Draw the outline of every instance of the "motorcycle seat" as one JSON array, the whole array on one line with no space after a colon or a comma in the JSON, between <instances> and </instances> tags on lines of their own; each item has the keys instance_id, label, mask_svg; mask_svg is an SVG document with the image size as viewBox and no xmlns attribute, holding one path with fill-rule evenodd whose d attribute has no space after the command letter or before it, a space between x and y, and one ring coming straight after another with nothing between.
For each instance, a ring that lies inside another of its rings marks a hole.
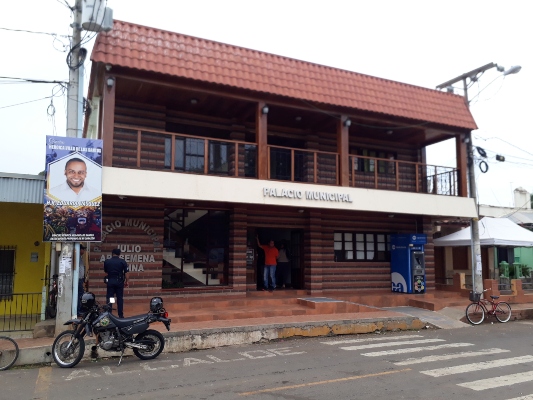
<instances>
[{"instance_id":1,"label":"motorcycle seat","mask_svg":"<svg viewBox=\"0 0 533 400\"><path fill-rule=\"evenodd\" d=\"M147 316L147 314L142 314L140 315L123 318L119 318L109 313L109 317L116 326L120 328L123 327L129 326L134 324L144 322Z\"/></svg>"}]
</instances>

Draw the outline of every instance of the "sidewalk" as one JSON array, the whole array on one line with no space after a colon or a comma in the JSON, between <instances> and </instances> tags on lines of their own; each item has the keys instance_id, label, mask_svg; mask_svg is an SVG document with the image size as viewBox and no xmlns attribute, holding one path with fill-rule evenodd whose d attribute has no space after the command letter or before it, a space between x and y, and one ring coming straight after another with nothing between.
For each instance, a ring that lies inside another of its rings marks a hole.
<instances>
[{"instance_id":1,"label":"sidewalk","mask_svg":"<svg viewBox=\"0 0 533 400\"><path fill-rule=\"evenodd\" d=\"M162 332L166 340L164 352L181 352L197 349L205 349L223 346L254 343L298 337L310 337L406 330L433 329L450 329L472 326L464 322L464 312L469 299L447 295L443 298L419 295L410 301L418 307L409 306L409 299L396 295L380 295L357 296L313 297L294 291L281 293L250 294L247 298L231 300L214 299L198 301L179 300L184 303L170 303L166 299L165 304L172 320L171 329L168 333L162 323L153 324L150 328ZM16 365L52 363L51 347L55 338L33 338L16 339L21 350ZM533 304L513 304L512 320L533 318ZM143 314L144 304L137 304L125 309L125 315ZM88 359L92 338L87 339L85 359ZM100 356L109 357L115 354L100 350ZM425 309L419 306L425 302L433 302L424 305ZM384 302L392 307L379 306Z\"/></svg>"}]
</instances>

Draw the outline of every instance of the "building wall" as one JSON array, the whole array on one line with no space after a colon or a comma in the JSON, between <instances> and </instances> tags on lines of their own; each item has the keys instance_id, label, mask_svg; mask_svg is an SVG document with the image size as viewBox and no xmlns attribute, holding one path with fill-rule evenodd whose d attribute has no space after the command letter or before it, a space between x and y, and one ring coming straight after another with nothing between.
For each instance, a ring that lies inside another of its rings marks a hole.
<instances>
[{"instance_id":1,"label":"building wall","mask_svg":"<svg viewBox=\"0 0 533 400\"><path fill-rule=\"evenodd\" d=\"M104 198L102 226L103 231L102 243L91 243L89 250L90 267L89 278L89 288L97 297L100 302L105 300L106 286L103 282L104 274L103 266L105 259L110 258L112 249L119 247L130 268L130 273L128 274L129 288L125 288L125 297L131 298L140 297L149 297L155 290L160 291L162 275L164 216L164 207L162 203L146 200L132 199L128 198L123 200Z\"/></svg>"},{"instance_id":2,"label":"building wall","mask_svg":"<svg viewBox=\"0 0 533 400\"><path fill-rule=\"evenodd\" d=\"M226 205L230 211L228 273L228 284L220 286L190 287L165 290L161 289L162 278L164 219L164 209L176 201L170 200L139 199L127 198L123 200L110 196L104 200L103 227L105 234L102 244L92 244L90 251L90 289L101 297L105 296L103 261L109 257L112 249L118 246L123 248L123 255L133 271L129 275L130 287L125 290L126 298L148 298L155 295L202 296L225 293L237 294L256 289L255 281L247 281L246 252L248 245L255 247L255 243L247 243L248 231L257 232L296 231L301 232L303 241L302 256L303 275L301 288L313 293L323 291L383 289L390 289L390 262L335 262L333 248L335 232L396 233L426 233L430 237L432 225L422 217L315 209L298 211L291 207L281 207L245 205ZM425 246L426 254L427 288L432 290L435 286L434 252L432 242ZM132 257L143 257L147 261L137 262ZM195 204L201 208L210 206Z\"/></svg>"},{"instance_id":3,"label":"building wall","mask_svg":"<svg viewBox=\"0 0 533 400\"><path fill-rule=\"evenodd\" d=\"M5 203L0 203L0 215L2 215L2 229L0 229L0 247L7 247L16 246L15 258L14 293L41 293L46 272L46 268L50 263L50 244L42 242L43 231L42 233L43 206L39 204ZM8 309L15 306L15 300L17 304L17 313L23 313L27 312L36 313L40 312L41 300L41 295L32 295L29 302L22 303L19 295L8 301L4 300L0 301L0 313L4 313ZM32 260L32 253L36 253L37 258Z\"/></svg>"}]
</instances>

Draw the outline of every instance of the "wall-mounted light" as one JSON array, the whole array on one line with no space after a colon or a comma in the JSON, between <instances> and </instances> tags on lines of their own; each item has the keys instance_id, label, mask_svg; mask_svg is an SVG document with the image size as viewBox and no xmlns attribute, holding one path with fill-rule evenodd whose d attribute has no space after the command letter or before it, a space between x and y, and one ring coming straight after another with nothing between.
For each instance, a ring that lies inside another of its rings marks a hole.
<instances>
[{"instance_id":1,"label":"wall-mounted light","mask_svg":"<svg viewBox=\"0 0 533 400\"><path fill-rule=\"evenodd\" d=\"M105 67L106 71L110 71L112 69L112 65L110 64L106 64Z\"/></svg>"},{"instance_id":2,"label":"wall-mounted light","mask_svg":"<svg viewBox=\"0 0 533 400\"><path fill-rule=\"evenodd\" d=\"M187 206L192 207L196 204L192 202L190 202L186 204Z\"/></svg>"},{"instance_id":3,"label":"wall-mounted light","mask_svg":"<svg viewBox=\"0 0 533 400\"><path fill-rule=\"evenodd\" d=\"M191 100L190 98L190 103L191 105L195 105L198 104L199 101L197 100L199 99L193 98Z\"/></svg>"},{"instance_id":4,"label":"wall-mounted light","mask_svg":"<svg viewBox=\"0 0 533 400\"><path fill-rule=\"evenodd\" d=\"M299 122L303 119L302 118L301 116L297 116L296 118L295 116L295 121Z\"/></svg>"},{"instance_id":5,"label":"wall-mounted light","mask_svg":"<svg viewBox=\"0 0 533 400\"><path fill-rule=\"evenodd\" d=\"M115 82L115 78L112 77L108 77L106 81L107 87L110 89L114 86Z\"/></svg>"},{"instance_id":6,"label":"wall-mounted light","mask_svg":"<svg viewBox=\"0 0 533 400\"><path fill-rule=\"evenodd\" d=\"M344 126L346 127L350 127L352 122L351 121L349 118L344 121Z\"/></svg>"},{"instance_id":7,"label":"wall-mounted light","mask_svg":"<svg viewBox=\"0 0 533 400\"><path fill-rule=\"evenodd\" d=\"M268 114L269 110L269 108L266 104L262 109L262 114L266 114L264 115Z\"/></svg>"},{"instance_id":8,"label":"wall-mounted light","mask_svg":"<svg viewBox=\"0 0 533 400\"><path fill-rule=\"evenodd\" d=\"M304 213L304 210L303 209L299 209L298 212L300 213Z\"/></svg>"},{"instance_id":9,"label":"wall-mounted light","mask_svg":"<svg viewBox=\"0 0 533 400\"><path fill-rule=\"evenodd\" d=\"M393 133L393 131L391 130L389 130L387 131L386 132L387 135L392 135Z\"/></svg>"},{"instance_id":10,"label":"wall-mounted light","mask_svg":"<svg viewBox=\"0 0 533 400\"><path fill-rule=\"evenodd\" d=\"M120 195L117 197L121 200L123 200L127 198L128 197Z\"/></svg>"}]
</instances>

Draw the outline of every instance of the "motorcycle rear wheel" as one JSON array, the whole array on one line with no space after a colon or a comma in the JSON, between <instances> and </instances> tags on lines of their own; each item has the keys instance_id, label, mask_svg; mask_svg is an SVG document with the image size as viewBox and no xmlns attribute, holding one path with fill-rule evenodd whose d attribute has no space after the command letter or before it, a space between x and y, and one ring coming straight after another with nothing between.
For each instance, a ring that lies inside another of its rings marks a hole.
<instances>
[{"instance_id":1,"label":"motorcycle rear wheel","mask_svg":"<svg viewBox=\"0 0 533 400\"><path fill-rule=\"evenodd\" d=\"M141 333L135 337L135 342L140 342L144 344L150 342L147 350L137 348L133 348L133 352L139 359L143 360L147 360L154 359L162 352L164 348L165 342L163 335L159 332L154 330L148 330L142 333Z\"/></svg>"},{"instance_id":2,"label":"motorcycle rear wheel","mask_svg":"<svg viewBox=\"0 0 533 400\"><path fill-rule=\"evenodd\" d=\"M73 367L79 363L84 355L85 347L84 340L75 338L75 330L68 330L58 335L54 341L52 348L52 353L54 360L59 367L64 368L69 368Z\"/></svg>"}]
</instances>

